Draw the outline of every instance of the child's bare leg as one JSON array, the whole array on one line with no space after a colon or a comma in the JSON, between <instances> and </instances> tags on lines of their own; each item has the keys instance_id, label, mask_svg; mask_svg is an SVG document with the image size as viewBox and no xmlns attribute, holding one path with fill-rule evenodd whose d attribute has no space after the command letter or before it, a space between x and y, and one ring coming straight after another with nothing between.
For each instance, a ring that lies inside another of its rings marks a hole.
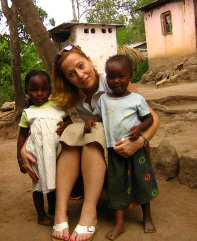
<instances>
[{"instance_id":1,"label":"child's bare leg","mask_svg":"<svg viewBox=\"0 0 197 241\"><path fill-rule=\"evenodd\" d=\"M150 210L150 202L148 202L146 203L141 205L143 213L143 217L144 231L146 233L152 233L156 232L156 229L151 217Z\"/></svg>"},{"instance_id":2,"label":"child's bare leg","mask_svg":"<svg viewBox=\"0 0 197 241\"><path fill-rule=\"evenodd\" d=\"M54 215L55 213L55 204L56 202L55 191L55 190L48 193L47 194L48 208L48 212L50 215Z\"/></svg>"},{"instance_id":3,"label":"child's bare leg","mask_svg":"<svg viewBox=\"0 0 197 241\"><path fill-rule=\"evenodd\" d=\"M38 214L38 224L43 225L49 226L53 225L53 220L49 217L46 215L44 208L44 201L43 194L40 192L34 191L33 194L33 198L35 207Z\"/></svg>"},{"instance_id":4,"label":"child's bare leg","mask_svg":"<svg viewBox=\"0 0 197 241\"><path fill-rule=\"evenodd\" d=\"M115 227L106 234L105 237L111 240L114 240L117 236L125 231L124 222L124 211L122 210L116 210L116 223Z\"/></svg>"}]
</instances>

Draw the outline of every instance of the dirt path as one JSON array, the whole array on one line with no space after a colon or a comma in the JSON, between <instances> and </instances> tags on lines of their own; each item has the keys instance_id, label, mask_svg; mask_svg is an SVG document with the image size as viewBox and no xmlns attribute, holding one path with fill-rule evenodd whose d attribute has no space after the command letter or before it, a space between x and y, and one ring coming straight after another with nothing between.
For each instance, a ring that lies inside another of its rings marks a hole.
<instances>
[{"instance_id":1,"label":"dirt path","mask_svg":"<svg viewBox=\"0 0 197 241\"><path fill-rule=\"evenodd\" d=\"M42 226L37 224L36 219L36 215L31 196L31 181L29 177L20 173L18 167L16 159L16 139L0 141L0 191L0 240L19 241L51 241L51 227ZM159 241L157 240L167 241L171 240L176 241L193 241L197 240L196 224L197 210L197 204L196 200L197 194L197 190L193 190L179 183L177 179L167 182L158 177L158 182L160 194L156 199L152 201L152 215L157 227L157 233L153 234L144 234L142 226L142 216L140 206L126 213L126 232L117 238L117 240L150 241ZM106 195L103 191L98 207L99 229L95 236L95 241L100 241L105 240L104 235L114 224L113 214L106 206ZM71 230L75 228L80 211L82 201L70 201L69 211L73 213L70 216L70 222Z\"/></svg>"},{"instance_id":2,"label":"dirt path","mask_svg":"<svg viewBox=\"0 0 197 241\"><path fill-rule=\"evenodd\" d=\"M150 145L157 146L160 142L160 141L164 139L170 141L170 143L176 147L177 151L180 156L184 153L189 151L193 149L197 149L197 124L196 126L197 120L197 113L190 111L188 113L178 114L165 114L161 112L156 111L160 119L160 127L156 134L150 142ZM178 95L187 96L197 96L197 82L188 83L183 83L158 89L152 84L143 85L139 83L135 84L135 85L138 90L147 100L163 98L167 96L174 96ZM182 101L170 102L167 106L173 109L184 110L188 110L197 109L197 101Z\"/></svg>"},{"instance_id":3,"label":"dirt path","mask_svg":"<svg viewBox=\"0 0 197 241\"><path fill-rule=\"evenodd\" d=\"M31 181L28 175L20 174L16 157L16 138L4 140L0 139L0 233L0 240L19 241L51 241L51 227L42 226L37 224L37 219L31 195ZM127 212L126 217L126 231L115 240L134 241L160 241L193 241L197 240L196 222L197 214L197 190L193 190L186 186L180 184L177 178L168 182L157 176L160 194L156 199L152 201L152 215L158 231L154 234L144 234L142 224L142 215L140 207L134 209ZM178 150L179 154L183 153L197 147L197 139L196 135L197 131L195 116L186 121L182 115L166 115L162 113L158 113L161 119L161 127L151 142L152 144L157 143L163 139L168 139L175 145ZM188 85L182 85L160 89L154 89L149 86L136 86L141 94L148 98L162 97L173 94L192 95L196 95L197 91L197 84ZM103 192L98 207L98 211L99 229L95 236L94 241L101 241L106 240L104 237L105 233L113 227L114 219L114 215L106 206L107 201L105 192ZM70 201L69 210L71 214L69 222L72 231L77 223L82 203L82 201ZM12 133L8 133L7 136L15 136L14 130Z\"/></svg>"},{"instance_id":4,"label":"dirt path","mask_svg":"<svg viewBox=\"0 0 197 241\"><path fill-rule=\"evenodd\" d=\"M136 83L135 85L138 90L145 98L149 99L153 99L160 98L168 96L179 95L196 96L197 90L197 82L189 82L185 83L182 83L169 86L162 87L156 88L154 84L150 83L150 84L143 85L140 83Z\"/></svg>"}]
</instances>

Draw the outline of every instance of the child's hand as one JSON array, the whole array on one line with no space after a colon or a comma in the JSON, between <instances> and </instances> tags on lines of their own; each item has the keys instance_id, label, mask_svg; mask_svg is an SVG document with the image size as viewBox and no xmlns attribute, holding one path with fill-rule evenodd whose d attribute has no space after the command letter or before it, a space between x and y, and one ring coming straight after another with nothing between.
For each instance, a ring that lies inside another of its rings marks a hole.
<instances>
[{"instance_id":1,"label":"child's hand","mask_svg":"<svg viewBox=\"0 0 197 241\"><path fill-rule=\"evenodd\" d=\"M141 128L138 124L138 126L135 126L130 129L129 132L131 132L131 134L129 134L129 139L133 141L138 139L141 133Z\"/></svg>"},{"instance_id":2,"label":"child's hand","mask_svg":"<svg viewBox=\"0 0 197 241\"><path fill-rule=\"evenodd\" d=\"M91 127L93 126L96 126L95 120L93 118L89 118L86 122L84 126L84 131L88 133L92 132L91 131Z\"/></svg>"},{"instance_id":3,"label":"child's hand","mask_svg":"<svg viewBox=\"0 0 197 241\"><path fill-rule=\"evenodd\" d=\"M18 162L20 170L23 174L26 174L27 172L24 167L23 163L21 159L18 159Z\"/></svg>"},{"instance_id":4,"label":"child's hand","mask_svg":"<svg viewBox=\"0 0 197 241\"><path fill-rule=\"evenodd\" d=\"M62 121L60 122L59 123L58 121L57 126L59 126L56 131L57 134L60 135L62 134L67 125L67 123Z\"/></svg>"}]
</instances>

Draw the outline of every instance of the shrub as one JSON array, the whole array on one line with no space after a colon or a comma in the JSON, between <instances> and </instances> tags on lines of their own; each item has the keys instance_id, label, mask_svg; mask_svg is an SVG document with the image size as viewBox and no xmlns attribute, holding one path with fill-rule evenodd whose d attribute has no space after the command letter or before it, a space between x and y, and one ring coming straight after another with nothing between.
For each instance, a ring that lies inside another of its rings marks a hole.
<instances>
[{"instance_id":1,"label":"shrub","mask_svg":"<svg viewBox=\"0 0 197 241\"><path fill-rule=\"evenodd\" d=\"M143 60L139 65L134 73L131 81L133 83L139 82L144 73L149 69L149 67L148 60Z\"/></svg>"}]
</instances>

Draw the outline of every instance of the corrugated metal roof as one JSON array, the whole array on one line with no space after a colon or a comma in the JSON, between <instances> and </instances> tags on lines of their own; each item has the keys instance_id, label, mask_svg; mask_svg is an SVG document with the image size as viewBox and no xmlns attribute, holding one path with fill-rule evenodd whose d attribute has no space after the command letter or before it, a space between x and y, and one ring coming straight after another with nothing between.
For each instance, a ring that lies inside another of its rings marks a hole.
<instances>
[{"instance_id":1,"label":"corrugated metal roof","mask_svg":"<svg viewBox=\"0 0 197 241\"><path fill-rule=\"evenodd\" d=\"M144 44L146 44L146 41L142 42L137 42L126 46L134 48L139 47Z\"/></svg>"},{"instance_id":2,"label":"corrugated metal roof","mask_svg":"<svg viewBox=\"0 0 197 241\"><path fill-rule=\"evenodd\" d=\"M148 11L155 8L167 3L170 2L185 1L183 0L158 0L156 1L151 3L137 9L134 11Z\"/></svg>"}]
</instances>

